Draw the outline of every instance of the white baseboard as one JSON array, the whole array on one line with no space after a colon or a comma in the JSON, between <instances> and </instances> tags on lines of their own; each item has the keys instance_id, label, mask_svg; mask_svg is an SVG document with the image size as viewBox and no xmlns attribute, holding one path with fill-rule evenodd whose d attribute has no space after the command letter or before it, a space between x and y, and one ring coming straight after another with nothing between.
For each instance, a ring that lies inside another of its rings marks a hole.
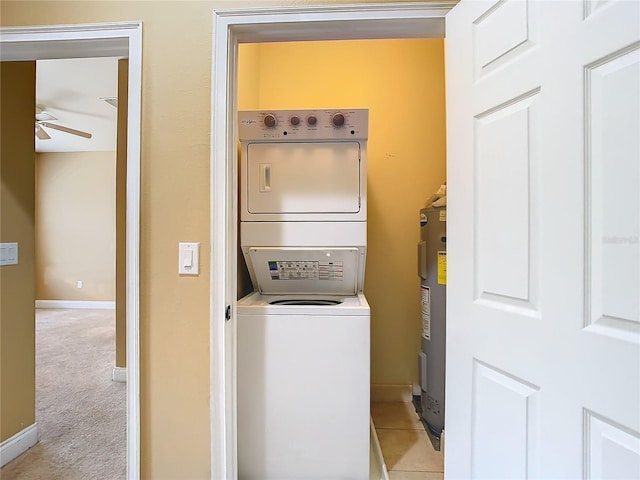
<instances>
[{"instance_id":1,"label":"white baseboard","mask_svg":"<svg viewBox=\"0 0 640 480\"><path fill-rule=\"evenodd\" d=\"M87 301L65 300L35 300L35 308L48 308L53 309L57 308L76 309L115 309L115 301Z\"/></svg>"},{"instance_id":2,"label":"white baseboard","mask_svg":"<svg viewBox=\"0 0 640 480\"><path fill-rule=\"evenodd\" d=\"M412 384L402 385L394 385L372 384L371 387L371 401L376 402L412 402L413 399L412 394Z\"/></svg>"},{"instance_id":3,"label":"white baseboard","mask_svg":"<svg viewBox=\"0 0 640 480\"><path fill-rule=\"evenodd\" d=\"M113 371L112 378L113 381L126 383L127 381L127 372L126 367L114 367Z\"/></svg>"},{"instance_id":4,"label":"white baseboard","mask_svg":"<svg viewBox=\"0 0 640 480\"><path fill-rule=\"evenodd\" d=\"M370 417L370 446L371 450L370 469L370 480L389 480L389 476L383 456L380 444L376 432L373 421Z\"/></svg>"},{"instance_id":5,"label":"white baseboard","mask_svg":"<svg viewBox=\"0 0 640 480\"><path fill-rule=\"evenodd\" d=\"M0 444L0 467L2 467L35 445L38 441L38 432L37 423L34 423L11 437Z\"/></svg>"}]
</instances>

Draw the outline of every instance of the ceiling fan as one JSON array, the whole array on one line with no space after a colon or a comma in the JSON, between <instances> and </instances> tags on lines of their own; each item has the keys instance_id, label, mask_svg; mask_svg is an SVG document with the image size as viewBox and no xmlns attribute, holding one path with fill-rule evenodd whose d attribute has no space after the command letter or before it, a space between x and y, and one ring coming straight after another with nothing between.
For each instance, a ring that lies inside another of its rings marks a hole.
<instances>
[{"instance_id":1,"label":"ceiling fan","mask_svg":"<svg viewBox=\"0 0 640 480\"><path fill-rule=\"evenodd\" d=\"M47 112L46 112L42 106L36 106L35 121L35 133L38 139L43 140L51 139L51 136L46 132L45 128L48 128L79 136L86 138L91 138L92 134L61 125L50 123L50 121L59 120Z\"/></svg>"}]
</instances>

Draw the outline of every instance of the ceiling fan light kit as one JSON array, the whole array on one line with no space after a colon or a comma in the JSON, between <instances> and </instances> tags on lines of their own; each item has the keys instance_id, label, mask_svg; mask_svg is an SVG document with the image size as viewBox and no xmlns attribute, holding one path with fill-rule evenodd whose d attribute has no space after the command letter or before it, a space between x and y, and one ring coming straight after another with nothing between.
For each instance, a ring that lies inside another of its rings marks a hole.
<instances>
[{"instance_id":1,"label":"ceiling fan light kit","mask_svg":"<svg viewBox=\"0 0 640 480\"><path fill-rule=\"evenodd\" d=\"M35 133L38 139L42 140L46 140L51 138L40 125L36 122L35 129Z\"/></svg>"},{"instance_id":2,"label":"ceiling fan light kit","mask_svg":"<svg viewBox=\"0 0 640 480\"><path fill-rule=\"evenodd\" d=\"M36 111L35 116L36 120L41 121L46 121L57 120L57 118L53 116L44 110L44 108L40 105L36 105Z\"/></svg>"},{"instance_id":3,"label":"ceiling fan light kit","mask_svg":"<svg viewBox=\"0 0 640 480\"><path fill-rule=\"evenodd\" d=\"M36 113L36 120L41 121L46 121L57 120L57 118L45 112L41 113Z\"/></svg>"}]
</instances>

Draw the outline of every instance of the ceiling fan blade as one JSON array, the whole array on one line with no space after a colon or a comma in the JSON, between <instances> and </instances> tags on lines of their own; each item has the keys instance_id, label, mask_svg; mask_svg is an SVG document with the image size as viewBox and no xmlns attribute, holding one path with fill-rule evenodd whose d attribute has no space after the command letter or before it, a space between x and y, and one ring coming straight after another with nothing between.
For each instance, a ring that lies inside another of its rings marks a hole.
<instances>
[{"instance_id":1,"label":"ceiling fan blade","mask_svg":"<svg viewBox=\"0 0 640 480\"><path fill-rule=\"evenodd\" d=\"M101 97L101 99L110 105L116 108L118 107L118 98L116 97Z\"/></svg>"},{"instance_id":2,"label":"ceiling fan blade","mask_svg":"<svg viewBox=\"0 0 640 480\"><path fill-rule=\"evenodd\" d=\"M35 131L37 138L41 140L46 140L51 138L44 130L40 125L36 124Z\"/></svg>"},{"instance_id":3,"label":"ceiling fan blade","mask_svg":"<svg viewBox=\"0 0 640 480\"><path fill-rule=\"evenodd\" d=\"M80 136L86 138L91 138L92 134L78 130L63 126L46 122L41 123L42 126L50 128L64 132Z\"/></svg>"}]
</instances>

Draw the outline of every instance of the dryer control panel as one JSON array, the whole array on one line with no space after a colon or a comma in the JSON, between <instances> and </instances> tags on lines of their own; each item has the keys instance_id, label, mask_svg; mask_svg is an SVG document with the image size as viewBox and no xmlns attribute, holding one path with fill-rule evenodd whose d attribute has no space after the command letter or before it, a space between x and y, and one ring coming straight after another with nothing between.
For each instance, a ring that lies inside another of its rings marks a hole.
<instances>
[{"instance_id":1,"label":"dryer control panel","mask_svg":"<svg viewBox=\"0 0 640 480\"><path fill-rule=\"evenodd\" d=\"M368 109L318 109L314 110L282 110L238 111L239 136L240 142L255 141L272 141L276 139L280 141L291 141L312 140L317 141L328 140L351 139L366 140L368 131Z\"/></svg>"}]
</instances>

